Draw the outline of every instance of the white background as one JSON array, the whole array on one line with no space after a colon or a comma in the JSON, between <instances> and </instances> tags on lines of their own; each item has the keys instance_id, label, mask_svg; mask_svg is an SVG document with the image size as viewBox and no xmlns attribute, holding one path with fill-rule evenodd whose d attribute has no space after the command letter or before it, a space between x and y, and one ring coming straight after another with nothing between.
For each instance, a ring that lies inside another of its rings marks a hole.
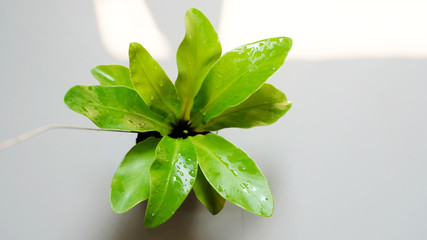
<instances>
[{"instance_id":1,"label":"white background","mask_svg":"<svg viewBox=\"0 0 427 240\"><path fill-rule=\"evenodd\" d=\"M0 153L0 239L253 239L324 240L361 239L427 239L426 141L427 62L425 44L414 44L425 38L425 29L407 30L416 24L424 25L425 19L415 21L405 20L400 28L407 31L398 40L400 48L390 43L377 51L355 51L346 22L359 26L350 12L333 21L341 26L342 31L327 28L319 33L331 32L337 37L328 40L329 45L320 44L321 51L310 53L319 39L310 37L314 30L303 31L295 26L313 26L289 22L289 34L277 23L269 23L269 28L294 39L295 46L284 66L268 81L284 92L295 103L286 116L273 125L245 130L235 129L219 131L221 135L246 151L258 164L270 183L275 200L275 210L272 218L257 217L229 203L218 216L211 216L192 195L172 218L158 229L143 228L144 203L122 215L114 214L109 205L109 186L112 177L123 156L134 144L135 134L89 132L70 130L57 130L49 132ZM128 64L107 47L100 31L100 20L97 16L94 2L84 0L74 1L52 0L32 1L0 1L0 141L50 123L64 123L85 126L94 126L88 119L67 109L62 99L67 89L78 84L88 85L97 84L88 71L97 64ZM224 46L231 46L235 35L247 36L249 43L252 32L263 33L262 26L246 27L245 11L253 11L253 0L247 6L239 1L222 5L220 1L153 1L145 1L157 28L170 50L169 54L159 52L160 63L172 79L176 78L174 54L184 34L184 15L187 7L198 7L209 17L222 36ZM377 26L387 34L369 31L363 33L367 21L362 21L358 33L373 40L361 42L367 46L380 46L381 40L389 37L388 27ZM274 9L268 18L280 18L277 14L287 15L285 0L276 7L271 0L259 6L260 11L268 6ZM407 4L405 12L413 10L415 19L424 5L415 1ZM344 3L335 5L330 1L325 3L337 13L346 8ZM241 11L234 20L226 17L232 14L237 2ZM370 12L389 5L376 1ZM300 8L289 14L299 16ZM313 24L323 20L311 19ZM358 5L355 1L346 6ZM289 1L289 7L297 4ZM151 50L156 54L155 44ZM370 5L362 2L361 7Z\"/></svg>"}]
</instances>

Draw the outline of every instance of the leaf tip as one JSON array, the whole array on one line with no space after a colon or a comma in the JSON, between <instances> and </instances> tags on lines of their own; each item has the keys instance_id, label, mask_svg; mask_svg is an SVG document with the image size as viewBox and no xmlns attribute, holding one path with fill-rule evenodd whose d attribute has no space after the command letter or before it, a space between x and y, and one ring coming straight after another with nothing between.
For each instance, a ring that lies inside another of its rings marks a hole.
<instances>
[{"instance_id":1,"label":"leaf tip","mask_svg":"<svg viewBox=\"0 0 427 240\"><path fill-rule=\"evenodd\" d=\"M91 74L95 76L97 73L97 69L98 71L99 66L95 66L97 67L94 67L90 70Z\"/></svg>"},{"instance_id":2,"label":"leaf tip","mask_svg":"<svg viewBox=\"0 0 427 240\"><path fill-rule=\"evenodd\" d=\"M75 85L77 86L74 86L68 90L64 96L64 100L63 98L65 104L70 108L71 108L72 99L73 95L76 95L76 91L78 91L77 89L82 87L79 85Z\"/></svg>"},{"instance_id":3,"label":"leaf tip","mask_svg":"<svg viewBox=\"0 0 427 240\"><path fill-rule=\"evenodd\" d=\"M193 14L201 14L203 13L199 10L195 8L189 8L186 13L186 15Z\"/></svg>"},{"instance_id":4,"label":"leaf tip","mask_svg":"<svg viewBox=\"0 0 427 240\"><path fill-rule=\"evenodd\" d=\"M129 45L129 58L135 57L133 56L135 55L138 48L142 47L142 45L136 42L131 42Z\"/></svg>"},{"instance_id":5,"label":"leaf tip","mask_svg":"<svg viewBox=\"0 0 427 240\"><path fill-rule=\"evenodd\" d=\"M117 214L121 214L125 212L127 212L122 210L121 210L114 207L112 203L111 206L111 207L113 211Z\"/></svg>"},{"instance_id":6,"label":"leaf tip","mask_svg":"<svg viewBox=\"0 0 427 240\"><path fill-rule=\"evenodd\" d=\"M123 211L123 209L118 208L117 204L114 201L111 194L113 193L110 193L110 204L111 208L113 211L114 212L118 214L120 214L125 212L127 211Z\"/></svg>"},{"instance_id":7,"label":"leaf tip","mask_svg":"<svg viewBox=\"0 0 427 240\"><path fill-rule=\"evenodd\" d=\"M147 210L144 221L144 226L147 228L154 228L162 224L164 221L163 222L155 221L154 217L153 217L152 217L147 214L150 214ZM154 214L155 213L150 213L153 214L153 215L154 216Z\"/></svg>"},{"instance_id":8,"label":"leaf tip","mask_svg":"<svg viewBox=\"0 0 427 240\"><path fill-rule=\"evenodd\" d=\"M293 43L293 42L292 38L286 37L280 37L280 41L283 42L285 42L283 43L287 46L286 47L290 49L292 47Z\"/></svg>"}]
</instances>

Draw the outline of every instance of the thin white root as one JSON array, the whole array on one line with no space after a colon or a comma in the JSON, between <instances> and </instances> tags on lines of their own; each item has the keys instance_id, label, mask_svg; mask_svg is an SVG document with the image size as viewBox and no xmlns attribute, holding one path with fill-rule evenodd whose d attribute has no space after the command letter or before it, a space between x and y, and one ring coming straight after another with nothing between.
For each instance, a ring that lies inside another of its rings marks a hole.
<instances>
[{"instance_id":1,"label":"thin white root","mask_svg":"<svg viewBox=\"0 0 427 240\"><path fill-rule=\"evenodd\" d=\"M0 143L0 151L4 150L13 146L17 144L25 141L33 137L45 132L49 130L58 129L64 129L85 130L97 131L118 132L131 133L135 133L137 132L129 131L118 130L104 129L92 128L82 127L67 125L63 125L51 124L53 125L49 125L38 128L31 131L18 136Z\"/></svg>"}]
</instances>

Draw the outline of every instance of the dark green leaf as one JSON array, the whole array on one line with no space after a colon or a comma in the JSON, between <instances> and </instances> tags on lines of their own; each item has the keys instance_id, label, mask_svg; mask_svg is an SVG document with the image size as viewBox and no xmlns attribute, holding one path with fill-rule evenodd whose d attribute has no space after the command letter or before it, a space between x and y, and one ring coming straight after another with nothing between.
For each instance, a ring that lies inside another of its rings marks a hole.
<instances>
[{"instance_id":1,"label":"dark green leaf","mask_svg":"<svg viewBox=\"0 0 427 240\"><path fill-rule=\"evenodd\" d=\"M209 120L209 122L205 125L196 130L201 132L206 131L216 131L225 128L235 127L240 128L250 128L256 126L263 126L271 124L275 122L287 112L291 108L292 103L288 101L284 93L269 84L266 83L247 99L238 105L230 108L225 111L218 116Z\"/></svg>"},{"instance_id":2,"label":"dark green leaf","mask_svg":"<svg viewBox=\"0 0 427 240\"><path fill-rule=\"evenodd\" d=\"M206 135L198 135L191 138L197 153L197 158L201 169L211 185L222 197L231 202L254 214L262 216L271 216L273 211L273 199L267 181L253 160L247 156L247 154L226 140L219 136L214 134L208 134Z\"/></svg>"},{"instance_id":3,"label":"dark green leaf","mask_svg":"<svg viewBox=\"0 0 427 240\"><path fill-rule=\"evenodd\" d=\"M114 211L118 213L122 213L127 211L140 202L148 199L150 191L150 185L149 170L155 158L155 150L160 139L151 137L136 145L127 153L117 170L112 180L110 197L111 205Z\"/></svg>"},{"instance_id":4,"label":"dark green leaf","mask_svg":"<svg viewBox=\"0 0 427 240\"><path fill-rule=\"evenodd\" d=\"M156 151L156 159L153 163L150 169L150 195L145 217L145 225L148 227L154 227L160 225L171 217L182 203L192 189L197 173L197 163L195 150L190 139L172 138L165 136L158 145Z\"/></svg>"},{"instance_id":5,"label":"dark green leaf","mask_svg":"<svg viewBox=\"0 0 427 240\"><path fill-rule=\"evenodd\" d=\"M105 129L116 129L141 132L152 131L157 131L164 135L170 134L171 129L170 124L162 117L150 111L144 102L135 91L129 88L120 86L85 86L77 85L69 90L65 96L64 101L69 108L89 118L98 126Z\"/></svg>"},{"instance_id":6,"label":"dark green leaf","mask_svg":"<svg viewBox=\"0 0 427 240\"><path fill-rule=\"evenodd\" d=\"M99 65L91 70L92 75L98 80L101 85L112 86L125 86L131 88L133 88L132 82L131 82L129 74L129 69L126 67L119 65Z\"/></svg>"},{"instance_id":7,"label":"dark green leaf","mask_svg":"<svg viewBox=\"0 0 427 240\"><path fill-rule=\"evenodd\" d=\"M207 123L209 119L217 116L225 110L242 102L258 89L284 62L286 56L292 45L292 39L284 37L272 38L241 46L227 53L218 60L209 72L200 89L195 99L194 105L191 116L194 125L199 126Z\"/></svg>"},{"instance_id":8,"label":"dark green leaf","mask_svg":"<svg viewBox=\"0 0 427 240\"><path fill-rule=\"evenodd\" d=\"M179 98L181 99L183 106L183 112L184 120L189 120L194 98L199 90L202 83L213 64L216 62L221 55L221 45L217 33L207 18L197 9L192 8L187 11L185 18L186 34L178 49L177 54L178 77L175 83Z\"/></svg>"},{"instance_id":9,"label":"dark green leaf","mask_svg":"<svg viewBox=\"0 0 427 240\"><path fill-rule=\"evenodd\" d=\"M215 215L219 213L223 208L225 204L226 200L220 195L218 193L209 183L206 179L203 173L199 167L196 180L193 187L193 190L196 196L200 201L211 213Z\"/></svg>"},{"instance_id":10,"label":"dark green leaf","mask_svg":"<svg viewBox=\"0 0 427 240\"><path fill-rule=\"evenodd\" d=\"M181 104L177 97L177 95L175 87L164 71L158 63L148 52L144 47L137 43L131 43L129 47L130 71L131 80L135 89L144 101L150 108L154 112L168 119L175 120L177 119L181 110Z\"/></svg>"}]
</instances>

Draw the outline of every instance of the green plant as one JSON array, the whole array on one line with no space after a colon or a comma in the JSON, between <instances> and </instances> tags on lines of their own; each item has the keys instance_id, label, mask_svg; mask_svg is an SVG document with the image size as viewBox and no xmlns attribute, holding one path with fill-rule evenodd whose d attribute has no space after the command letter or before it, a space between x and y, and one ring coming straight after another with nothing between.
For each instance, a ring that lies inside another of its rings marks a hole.
<instances>
[{"instance_id":1,"label":"green plant","mask_svg":"<svg viewBox=\"0 0 427 240\"><path fill-rule=\"evenodd\" d=\"M273 211L273 198L266 179L254 162L248 155L223 138L210 132L230 127L247 128L271 124L284 115L291 105L282 92L265 82L283 63L292 44L292 40L285 37L272 38L241 46L221 56L221 47L217 34L208 19L198 9L189 9L185 18L186 34L177 52L178 77L174 85L160 66L139 43L131 43L129 48L130 68L118 65L101 65L92 69L92 74L100 82L101 86L75 86L68 91L64 99L69 108L86 116L101 128L133 131L139 133L140 141L125 156L112 180L110 197L113 210L118 213L125 212L140 202L148 199L145 220L146 227L154 227L160 225L172 216L193 188L197 197L213 215L219 213L227 200L254 214L262 216L271 216Z\"/></svg>"}]
</instances>

